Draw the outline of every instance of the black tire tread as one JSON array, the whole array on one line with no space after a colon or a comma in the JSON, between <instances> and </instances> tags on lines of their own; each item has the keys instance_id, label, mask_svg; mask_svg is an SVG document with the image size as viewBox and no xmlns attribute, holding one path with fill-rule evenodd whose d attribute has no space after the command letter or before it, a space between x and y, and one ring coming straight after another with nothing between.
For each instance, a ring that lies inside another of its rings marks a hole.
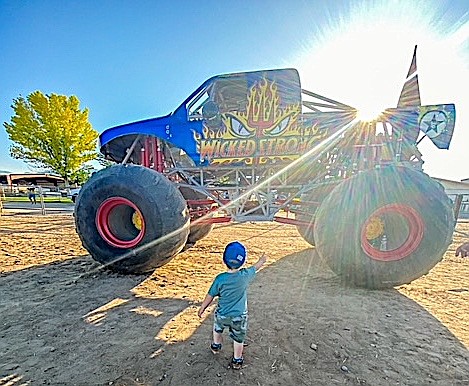
<instances>
[{"instance_id":1,"label":"black tire tread","mask_svg":"<svg viewBox=\"0 0 469 386\"><path fill-rule=\"evenodd\" d=\"M380 289L406 284L427 273L441 260L451 241L455 223L451 202L441 185L422 172L410 168L391 166L362 172L339 185L327 196L317 212L314 236L316 241L316 248L320 256L327 261L332 270L338 274L346 284L361 287ZM401 200L417 209L425 222L426 229L421 245L410 256L400 260L385 262L376 261L368 257L361 249L358 230L367 212L371 212L379 205ZM402 190L397 188L402 185Z\"/></svg>"},{"instance_id":2,"label":"black tire tread","mask_svg":"<svg viewBox=\"0 0 469 386\"><path fill-rule=\"evenodd\" d=\"M75 221L77 232L84 246L95 260L118 272L127 273L145 273L169 262L175 255L181 251L186 241L189 230L189 218L183 197L172 183L161 174L153 170L137 165L116 165L100 171L91 177L81 190L75 206ZM139 207L147 225L145 234L141 242L134 249L122 249L111 246L100 236L95 223L97 209L105 199L113 196L121 196L127 198ZM160 237L177 230L179 231L160 243L151 243ZM119 256L126 256L121 260L115 260Z\"/></svg>"}]
</instances>

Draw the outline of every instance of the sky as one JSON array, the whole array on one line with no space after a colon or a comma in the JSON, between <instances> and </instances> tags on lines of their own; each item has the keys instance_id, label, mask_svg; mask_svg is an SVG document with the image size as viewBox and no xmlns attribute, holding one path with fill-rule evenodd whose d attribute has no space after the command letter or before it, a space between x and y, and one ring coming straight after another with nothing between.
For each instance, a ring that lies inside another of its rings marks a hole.
<instances>
[{"instance_id":1,"label":"sky","mask_svg":"<svg viewBox=\"0 0 469 386\"><path fill-rule=\"evenodd\" d=\"M417 62L422 104L454 103L456 107L456 126L449 150L439 150L426 137L419 146L424 158L424 171L434 177L458 180L469 178L469 0L370 0L366 1L312 0L240 0L236 1L214 0L199 1L127 0L100 1L0 0L0 122L9 122L13 113L11 105L14 98L39 90L46 94L75 95L90 112L90 122L99 133L110 127L170 113L207 78L217 74L289 67L298 68L303 88L364 110L378 111L390 107L395 107L410 64L414 45L418 45ZM0 169L12 172L32 172L36 170L21 161L12 159L9 154L10 141L3 125L0 129Z\"/></svg>"}]
</instances>

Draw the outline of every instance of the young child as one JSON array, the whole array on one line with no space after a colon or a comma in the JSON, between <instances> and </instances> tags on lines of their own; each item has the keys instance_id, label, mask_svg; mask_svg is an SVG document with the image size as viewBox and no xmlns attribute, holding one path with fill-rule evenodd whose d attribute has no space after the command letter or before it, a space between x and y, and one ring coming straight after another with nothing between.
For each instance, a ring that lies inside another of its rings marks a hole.
<instances>
[{"instance_id":1,"label":"young child","mask_svg":"<svg viewBox=\"0 0 469 386\"><path fill-rule=\"evenodd\" d=\"M210 347L214 353L218 353L222 347L222 334L225 328L229 328L230 336L233 340L233 357L231 361L231 367L234 369L241 369L243 362L243 344L246 336L248 320L247 299L247 288L254 278L257 272L267 260L263 254L256 263L249 268L241 268L246 260L247 254L245 246L237 241L228 244L225 249L223 255L223 261L228 268L227 272L221 273L216 276L198 312L198 316L201 318L205 310L218 295L218 304L214 315L213 336L213 341Z\"/></svg>"}]
</instances>

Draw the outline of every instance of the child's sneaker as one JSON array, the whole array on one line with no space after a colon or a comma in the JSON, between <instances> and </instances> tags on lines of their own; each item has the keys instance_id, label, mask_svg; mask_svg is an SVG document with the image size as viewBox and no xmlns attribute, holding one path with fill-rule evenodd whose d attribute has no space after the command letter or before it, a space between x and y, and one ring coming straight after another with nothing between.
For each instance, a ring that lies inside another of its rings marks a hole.
<instances>
[{"instance_id":1,"label":"child's sneaker","mask_svg":"<svg viewBox=\"0 0 469 386\"><path fill-rule=\"evenodd\" d=\"M222 344L221 343L217 344L215 343L211 343L211 344L210 348L213 353L216 354L220 352L222 347Z\"/></svg>"},{"instance_id":2,"label":"child's sneaker","mask_svg":"<svg viewBox=\"0 0 469 386\"><path fill-rule=\"evenodd\" d=\"M232 357L231 364L231 368L235 370L237 370L241 369L244 361L243 357L237 359L237 358Z\"/></svg>"}]
</instances>

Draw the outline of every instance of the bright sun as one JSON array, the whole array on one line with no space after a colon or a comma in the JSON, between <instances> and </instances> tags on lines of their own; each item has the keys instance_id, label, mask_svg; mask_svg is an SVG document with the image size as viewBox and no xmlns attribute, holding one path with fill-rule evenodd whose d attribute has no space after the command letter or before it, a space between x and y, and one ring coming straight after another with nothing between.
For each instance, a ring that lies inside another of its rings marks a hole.
<instances>
[{"instance_id":1,"label":"bright sun","mask_svg":"<svg viewBox=\"0 0 469 386\"><path fill-rule=\"evenodd\" d=\"M393 2L384 1L364 2L339 18L330 22L328 28L322 31L321 37L316 35L309 45L297 60L302 82L304 88L354 107L359 113L357 119L369 121L375 119L387 108L395 108L411 62L414 46L418 44L417 57L417 72L421 80L420 86L424 103L435 96L431 94L434 89L439 95L430 103L441 103L441 91L445 86L444 82L454 76L448 70L452 67L462 65L464 61L456 56L454 46L463 44L468 28L468 23L455 27L436 28L438 13L435 7L427 7L417 1L401 1L398 8ZM457 72L461 72L458 66Z\"/></svg>"},{"instance_id":2,"label":"bright sun","mask_svg":"<svg viewBox=\"0 0 469 386\"><path fill-rule=\"evenodd\" d=\"M384 110L371 107L370 108L364 107L365 108L360 108L357 110L357 114L356 118L360 121L367 122L371 122L377 120Z\"/></svg>"}]
</instances>

